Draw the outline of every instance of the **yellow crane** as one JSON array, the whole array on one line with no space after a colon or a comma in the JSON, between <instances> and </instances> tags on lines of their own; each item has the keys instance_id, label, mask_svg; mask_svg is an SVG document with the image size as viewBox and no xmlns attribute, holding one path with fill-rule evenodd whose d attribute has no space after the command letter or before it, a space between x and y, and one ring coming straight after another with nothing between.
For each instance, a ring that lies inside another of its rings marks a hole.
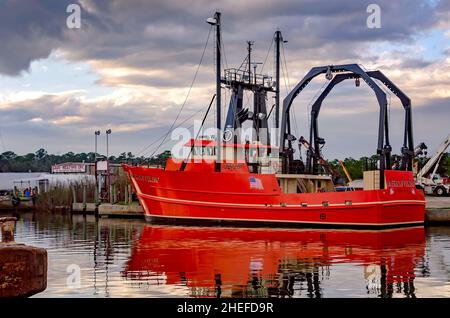
<instances>
[{"instance_id":1,"label":"yellow crane","mask_svg":"<svg viewBox=\"0 0 450 318\"><path fill-rule=\"evenodd\" d=\"M353 181L350 175L343 162L344 161L338 160L348 180L348 185Z\"/></svg>"}]
</instances>

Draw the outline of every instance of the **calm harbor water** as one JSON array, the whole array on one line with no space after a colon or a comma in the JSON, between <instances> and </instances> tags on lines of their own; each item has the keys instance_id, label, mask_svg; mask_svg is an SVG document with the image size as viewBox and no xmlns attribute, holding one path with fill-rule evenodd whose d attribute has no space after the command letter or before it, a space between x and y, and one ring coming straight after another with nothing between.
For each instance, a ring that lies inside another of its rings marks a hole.
<instances>
[{"instance_id":1,"label":"calm harbor water","mask_svg":"<svg viewBox=\"0 0 450 318\"><path fill-rule=\"evenodd\" d=\"M73 216L47 213L28 213L21 216L16 225L16 242L47 248L49 261L47 290L33 297L269 297L450 297L450 227L420 227L381 231L302 229L199 227L165 226L147 223L143 221L116 219L100 219L97 223L94 217Z\"/></svg>"}]
</instances>

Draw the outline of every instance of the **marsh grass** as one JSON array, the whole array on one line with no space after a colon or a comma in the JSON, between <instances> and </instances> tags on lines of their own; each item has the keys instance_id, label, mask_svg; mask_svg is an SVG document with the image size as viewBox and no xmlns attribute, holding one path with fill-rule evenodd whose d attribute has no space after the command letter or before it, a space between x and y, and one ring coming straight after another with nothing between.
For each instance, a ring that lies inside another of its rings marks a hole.
<instances>
[{"instance_id":1,"label":"marsh grass","mask_svg":"<svg viewBox=\"0 0 450 318\"><path fill-rule=\"evenodd\" d=\"M59 206L63 206L67 207L70 206L72 200L72 196L70 192L70 189L65 186L54 185L46 192L39 194L36 200L35 207L37 210L46 211L52 210Z\"/></svg>"},{"instance_id":2,"label":"marsh grass","mask_svg":"<svg viewBox=\"0 0 450 318\"><path fill-rule=\"evenodd\" d=\"M86 195L86 203L92 203L96 201L95 195L96 185L94 181L76 181L69 184L65 183L58 183L50 187L50 189L46 192L39 194L36 200L35 209L43 211L50 211L62 207L68 209L71 207L73 202L83 203L83 188L85 189ZM114 183L116 194L117 203L121 203L125 201L125 188L129 185L127 174L120 174L114 178Z\"/></svg>"}]
</instances>

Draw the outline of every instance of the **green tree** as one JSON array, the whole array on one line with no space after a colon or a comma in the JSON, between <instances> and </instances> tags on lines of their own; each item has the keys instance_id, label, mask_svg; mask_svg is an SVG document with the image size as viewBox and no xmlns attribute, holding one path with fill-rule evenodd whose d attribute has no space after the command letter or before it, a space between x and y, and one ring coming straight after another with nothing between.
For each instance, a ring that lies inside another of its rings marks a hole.
<instances>
[{"instance_id":1,"label":"green tree","mask_svg":"<svg viewBox=\"0 0 450 318\"><path fill-rule=\"evenodd\" d=\"M7 151L1 154L1 159L4 160L12 160L16 158L17 156L14 152L10 151Z\"/></svg>"},{"instance_id":2,"label":"green tree","mask_svg":"<svg viewBox=\"0 0 450 318\"><path fill-rule=\"evenodd\" d=\"M48 154L46 150L42 148L41 148L35 152L36 158L39 160L41 160L47 157Z\"/></svg>"}]
</instances>

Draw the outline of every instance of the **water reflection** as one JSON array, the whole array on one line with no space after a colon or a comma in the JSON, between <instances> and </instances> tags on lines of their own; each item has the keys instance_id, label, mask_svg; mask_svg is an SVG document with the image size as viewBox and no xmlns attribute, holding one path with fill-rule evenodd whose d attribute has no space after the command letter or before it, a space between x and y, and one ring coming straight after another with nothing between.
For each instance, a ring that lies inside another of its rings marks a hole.
<instances>
[{"instance_id":1,"label":"water reflection","mask_svg":"<svg viewBox=\"0 0 450 318\"><path fill-rule=\"evenodd\" d=\"M406 297L415 297L415 267L423 259L425 250L425 233L423 227L379 231L258 229L183 227L145 225L140 238L133 247L131 256L122 275L130 280L146 281L151 284L182 285L188 287L188 296L227 297L324 297L324 281L330 280L332 273L332 267L337 267L341 264L352 264L357 266L361 278L364 282L367 293L383 297L392 297L394 293L402 294Z\"/></svg>"},{"instance_id":2,"label":"water reflection","mask_svg":"<svg viewBox=\"0 0 450 318\"><path fill-rule=\"evenodd\" d=\"M142 221L117 219L101 219L96 221L94 217L73 216L55 213L20 214L16 227L16 242L47 248L49 261L47 289L34 297L174 297L179 296L202 297L430 297L450 297L450 227L397 229L386 231L365 231L302 229L261 229L165 226L148 224ZM81 288L70 288L67 283L68 273L67 268L74 263L81 268Z\"/></svg>"}]
</instances>

